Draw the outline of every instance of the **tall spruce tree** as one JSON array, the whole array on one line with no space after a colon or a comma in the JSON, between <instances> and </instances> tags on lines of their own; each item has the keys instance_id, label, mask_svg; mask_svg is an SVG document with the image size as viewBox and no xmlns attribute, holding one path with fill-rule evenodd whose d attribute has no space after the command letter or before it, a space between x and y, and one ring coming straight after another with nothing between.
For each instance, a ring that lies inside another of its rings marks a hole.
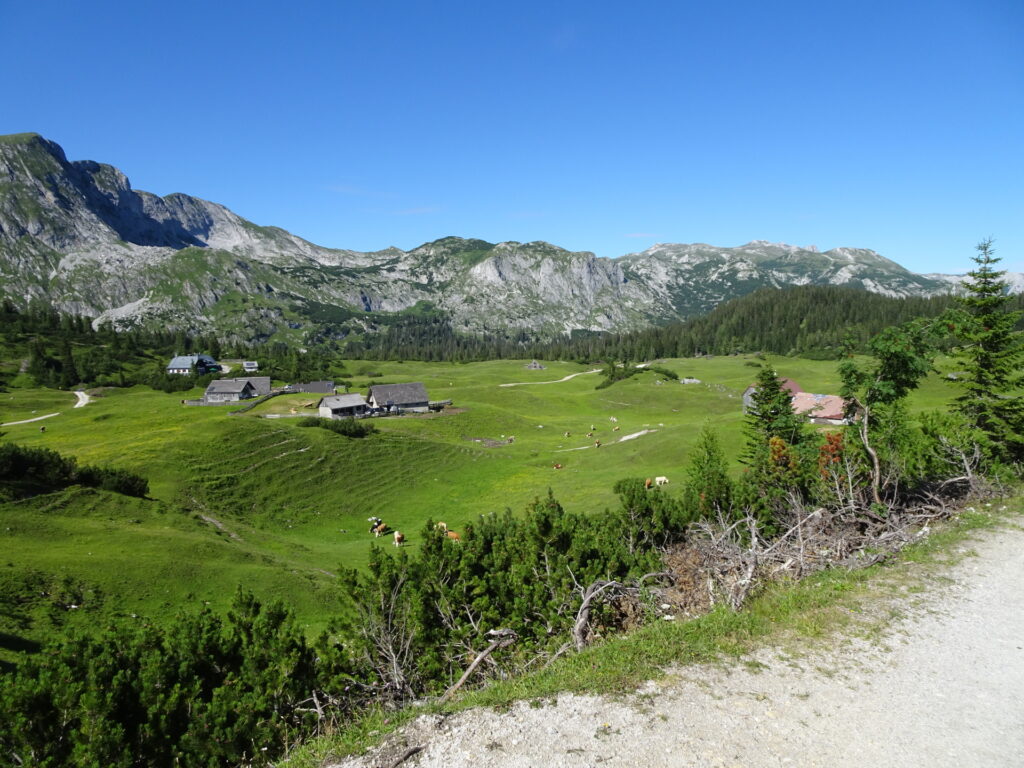
<instances>
[{"instance_id":1,"label":"tall spruce tree","mask_svg":"<svg viewBox=\"0 0 1024 768\"><path fill-rule=\"evenodd\" d=\"M687 480L684 490L684 503L688 512L697 517L712 517L731 511L733 492L733 485L728 473L728 465L716 433L709 424L705 423L698 438L687 468Z\"/></svg>"},{"instance_id":2,"label":"tall spruce tree","mask_svg":"<svg viewBox=\"0 0 1024 768\"><path fill-rule=\"evenodd\" d=\"M985 436L991 454L1000 460L1024 461L1024 398L1020 393L1021 382L1020 365L1024 352L1024 334L1013 329L1023 313L1008 310L1013 298L1006 292L1007 284L1002 278L1005 273L994 267L1001 260L994 256L993 240L989 237L976 246L978 253L973 259L977 267L968 273L970 280L963 282L966 293L958 299L957 323L965 374L956 382L963 387L963 393L956 398L956 409Z\"/></svg>"},{"instance_id":3,"label":"tall spruce tree","mask_svg":"<svg viewBox=\"0 0 1024 768\"><path fill-rule=\"evenodd\" d=\"M789 445L797 445L803 442L806 435L805 419L794 412L792 404L792 395L785 387L783 381L771 366L766 365L761 368L756 379L746 420L748 443L746 458L750 459L752 453L759 454L767 449L769 441L773 438L780 439Z\"/></svg>"}]
</instances>

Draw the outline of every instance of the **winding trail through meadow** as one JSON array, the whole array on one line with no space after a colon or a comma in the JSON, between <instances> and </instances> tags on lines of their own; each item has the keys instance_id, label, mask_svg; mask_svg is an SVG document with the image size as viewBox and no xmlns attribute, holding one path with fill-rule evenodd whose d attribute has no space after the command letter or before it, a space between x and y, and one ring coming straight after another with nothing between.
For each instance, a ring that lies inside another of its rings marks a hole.
<instances>
[{"instance_id":1,"label":"winding trail through meadow","mask_svg":"<svg viewBox=\"0 0 1024 768\"><path fill-rule=\"evenodd\" d=\"M538 384L548 384L561 383L572 379L578 376L601 372L601 369L593 369L593 370L574 373L566 376L558 380L545 381L525 382L504 383L497 385L500 387L509 387Z\"/></svg>"}]
</instances>

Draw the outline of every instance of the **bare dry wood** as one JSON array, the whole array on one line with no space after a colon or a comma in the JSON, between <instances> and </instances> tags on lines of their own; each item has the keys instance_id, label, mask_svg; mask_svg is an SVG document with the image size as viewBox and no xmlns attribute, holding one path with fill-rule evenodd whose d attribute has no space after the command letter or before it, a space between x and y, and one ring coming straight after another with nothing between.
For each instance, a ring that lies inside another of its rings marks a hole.
<instances>
[{"instance_id":1,"label":"bare dry wood","mask_svg":"<svg viewBox=\"0 0 1024 768\"><path fill-rule=\"evenodd\" d=\"M500 648L507 647L518 639L517 633L510 629L495 629L486 633L494 639L485 650L479 653L457 682L446 691L440 699L440 703L446 703L466 681L483 661L489 657L491 653Z\"/></svg>"}]
</instances>

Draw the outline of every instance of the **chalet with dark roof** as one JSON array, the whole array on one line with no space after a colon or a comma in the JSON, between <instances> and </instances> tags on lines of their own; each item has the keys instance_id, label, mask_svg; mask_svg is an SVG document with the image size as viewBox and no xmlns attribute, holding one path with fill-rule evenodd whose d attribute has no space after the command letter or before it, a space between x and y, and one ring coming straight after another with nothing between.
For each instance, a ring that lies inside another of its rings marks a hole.
<instances>
[{"instance_id":1,"label":"chalet with dark roof","mask_svg":"<svg viewBox=\"0 0 1024 768\"><path fill-rule=\"evenodd\" d=\"M403 411L424 412L429 411L429 398L424 385L419 382L371 386L367 400L371 408L383 410L389 412Z\"/></svg>"},{"instance_id":2,"label":"chalet with dark roof","mask_svg":"<svg viewBox=\"0 0 1024 768\"><path fill-rule=\"evenodd\" d=\"M250 399L257 396L255 388L250 380L244 379L222 379L211 382L205 391L203 400L207 403L227 403Z\"/></svg>"}]
</instances>

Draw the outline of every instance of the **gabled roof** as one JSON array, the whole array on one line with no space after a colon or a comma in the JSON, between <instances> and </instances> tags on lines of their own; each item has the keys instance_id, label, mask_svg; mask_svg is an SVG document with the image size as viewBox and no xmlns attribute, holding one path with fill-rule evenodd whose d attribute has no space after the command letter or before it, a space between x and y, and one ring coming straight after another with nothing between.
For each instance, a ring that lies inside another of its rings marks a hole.
<instances>
[{"instance_id":1,"label":"gabled roof","mask_svg":"<svg viewBox=\"0 0 1024 768\"><path fill-rule=\"evenodd\" d=\"M371 386L369 395L377 404L382 406L391 403L397 406L414 403L427 403L429 399L425 386L419 382L384 385L377 385Z\"/></svg>"},{"instance_id":2,"label":"gabled roof","mask_svg":"<svg viewBox=\"0 0 1024 768\"><path fill-rule=\"evenodd\" d=\"M779 379L781 389L788 392L791 396L803 392L803 391L799 384L793 380L788 378L783 377ZM744 392L744 395L757 390L757 384L756 382L749 385Z\"/></svg>"},{"instance_id":3,"label":"gabled roof","mask_svg":"<svg viewBox=\"0 0 1024 768\"><path fill-rule=\"evenodd\" d=\"M349 408L362 406L366 407L366 402L362 395L357 393L330 396L322 398L318 404L318 407L327 407L332 409Z\"/></svg>"},{"instance_id":4,"label":"gabled roof","mask_svg":"<svg viewBox=\"0 0 1024 768\"><path fill-rule=\"evenodd\" d=\"M216 360L210 356L204 353L199 354L179 356L174 356L166 368L191 368L201 361L205 364L216 364Z\"/></svg>"},{"instance_id":5,"label":"gabled roof","mask_svg":"<svg viewBox=\"0 0 1024 768\"><path fill-rule=\"evenodd\" d=\"M844 419L845 404L843 398L835 395L827 395L799 392L792 397L793 411L799 414L805 414L810 418L820 418L838 420Z\"/></svg>"},{"instance_id":6,"label":"gabled roof","mask_svg":"<svg viewBox=\"0 0 1024 768\"><path fill-rule=\"evenodd\" d=\"M241 394L248 387L254 389L251 382L245 379L223 379L210 382L206 390L206 394Z\"/></svg>"},{"instance_id":7,"label":"gabled roof","mask_svg":"<svg viewBox=\"0 0 1024 768\"><path fill-rule=\"evenodd\" d=\"M781 387L792 395L795 395L803 392L803 391L799 384L791 379L783 377L779 379Z\"/></svg>"},{"instance_id":8,"label":"gabled roof","mask_svg":"<svg viewBox=\"0 0 1024 768\"><path fill-rule=\"evenodd\" d=\"M197 360L196 356L175 356L170 362L167 367L176 369L181 368L192 368Z\"/></svg>"},{"instance_id":9,"label":"gabled roof","mask_svg":"<svg viewBox=\"0 0 1024 768\"><path fill-rule=\"evenodd\" d=\"M298 383L291 385L292 389L298 392L321 394L329 395L334 393L335 388L333 380L326 380L324 381L316 381L305 383Z\"/></svg>"},{"instance_id":10,"label":"gabled roof","mask_svg":"<svg viewBox=\"0 0 1024 768\"><path fill-rule=\"evenodd\" d=\"M242 377L237 380L244 381L248 381L252 384L256 394L261 396L271 393L271 378L268 376L261 376L259 377Z\"/></svg>"}]
</instances>

